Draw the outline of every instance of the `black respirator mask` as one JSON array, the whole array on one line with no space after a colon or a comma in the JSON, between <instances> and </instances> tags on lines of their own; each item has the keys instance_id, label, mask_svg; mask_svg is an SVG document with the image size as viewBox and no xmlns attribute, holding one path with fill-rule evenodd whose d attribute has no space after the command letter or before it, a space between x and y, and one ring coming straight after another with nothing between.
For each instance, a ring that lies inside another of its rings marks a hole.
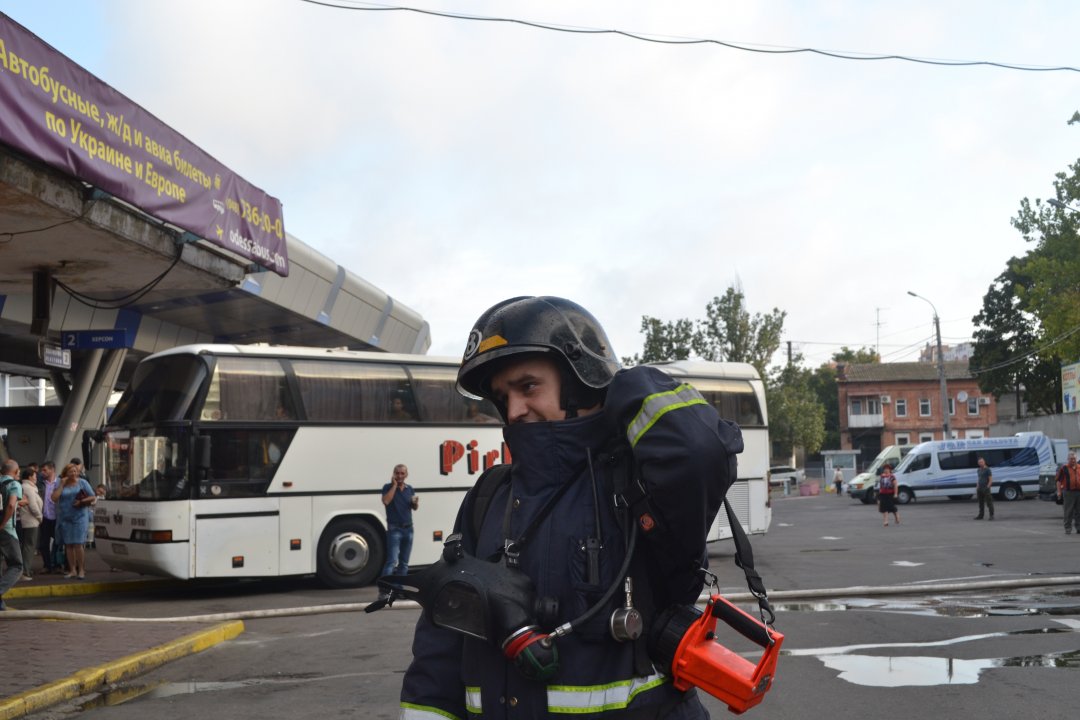
<instances>
[{"instance_id":1,"label":"black respirator mask","mask_svg":"<svg viewBox=\"0 0 1080 720\"><path fill-rule=\"evenodd\" d=\"M399 598L414 600L422 606L425 616L433 625L486 641L500 648L505 657L527 678L544 681L554 676L559 668L558 653L552 636L541 631L541 627L552 627L557 621L558 601L548 598L538 598L532 580L523 572L509 563L480 560L466 553L461 545L461 534L455 533L446 540L441 560L421 571L403 576L385 576L379 580L380 589L390 594L389 599L370 604L364 611L372 612Z\"/></svg>"}]
</instances>

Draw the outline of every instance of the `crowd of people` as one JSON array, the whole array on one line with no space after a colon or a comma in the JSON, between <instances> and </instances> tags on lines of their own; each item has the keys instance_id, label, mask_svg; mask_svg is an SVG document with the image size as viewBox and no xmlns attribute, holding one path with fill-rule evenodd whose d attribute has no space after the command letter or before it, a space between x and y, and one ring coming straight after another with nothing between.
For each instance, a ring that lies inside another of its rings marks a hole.
<instances>
[{"instance_id":1,"label":"crowd of people","mask_svg":"<svg viewBox=\"0 0 1080 720\"><path fill-rule=\"evenodd\" d=\"M0 611L4 608L1 596L19 580L32 580L36 572L43 574L61 574L66 578L85 579L85 546L93 543L93 505L106 493L103 484L94 489L87 481L81 458L74 458L58 472L54 462L30 463L22 469L16 460L10 459L0 464L0 486L3 512L0 524L0 555L4 568L0 578ZM34 562L39 554L41 563Z\"/></svg>"}]
</instances>

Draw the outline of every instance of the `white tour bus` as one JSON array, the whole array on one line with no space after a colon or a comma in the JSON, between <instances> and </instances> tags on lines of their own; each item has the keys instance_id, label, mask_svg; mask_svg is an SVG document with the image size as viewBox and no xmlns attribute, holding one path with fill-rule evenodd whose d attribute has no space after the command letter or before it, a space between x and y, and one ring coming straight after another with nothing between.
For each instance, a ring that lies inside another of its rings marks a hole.
<instances>
[{"instance_id":1,"label":"white tour bus","mask_svg":"<svg viewBox=\"0 0 1080 720\"><path fill-rule=\"evenodd\" d=\"M433 357L272 346L193 345L170 349L142 360L100 437L107 497L96 505L94 520L98 551L110 566L181 579L315 574L331 587L357 587L374 581L384 564L385 513L380 493L397 463L406 463L418 498L411 565L436 562L463 496L486 467L510 460L495 409L488 402L464 399L456 390L457 360ZM661 369L697 386L725 417L743 421L746 449L739 459L740 477L728 494L747 532L765 533L771 520L765 476L768 454L765 401L762 385L750 365L672 362ZM713 535L725 537L726 519Z\"/></svg>"},{"instance_id":2,"label":"white tour bus","mask_svg":"<svg viewBox=\"0 0 1080 720\"><path fill-rule=\"evenodd\" d=\"M904 504L923 497L947 497L954 500L967 499L975 494L977 485L977 459L983 457L992 471L992 488L999 499L1012 501L1023 498L1025 494L1038 494L1040 474L1044 468L1053 466L1054 456L1051 439L1041 433L1022 433L1011 437L964 439L925 442L915 446L894 471L897 478L897 502Z\"/></svg>"}]
</instances>

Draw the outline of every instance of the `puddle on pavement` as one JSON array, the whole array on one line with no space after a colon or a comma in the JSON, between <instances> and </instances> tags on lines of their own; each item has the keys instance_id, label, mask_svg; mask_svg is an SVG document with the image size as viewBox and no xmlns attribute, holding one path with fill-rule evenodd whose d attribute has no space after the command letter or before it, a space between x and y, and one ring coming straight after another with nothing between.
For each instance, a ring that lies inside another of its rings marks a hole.
<instances>
[{"instance_id":1,"label":"puddle on pavement","mask_svg":"<svg viewBox=\"0 0 1080 720\"><path fill-rule=\"evenodd\" d=\"M819 601L787 602L780 600L770 603L776 612L826 612L856 610L867 610L927 616L970 618L997 616L1029 616L1042 615L1059 616L1080 614L1080 590L1070 589L1050 594L1040 593L1038 599L1029 594L1009 596L998 595L981 597L977 596L960 597L954 596L895 598L861 598L857 597Z\"/></svg>"},{"instance_id":2,"label":"puddle on pavement","mask_svg":"<svg viewBox=\"0 0 1080 720\"><path fill-rule=\"evenodd\" d=\"M839 678L853 684L874 687L900 687L975 684L985 669L1011 667L1080 668L1080 649L1068 652L1000 658L962 659L915 656L888 657L860 655L822 655L817 657L830 669L839 671Z\"/></svg>"},{"instance_id":3,"label":"puddle on pavement","mask_svg":"<svg viewBox=\"0 0 1080 720\"><path fill-rule=\"evenodd\" d=\"M781 655L815 657L827 667L838 672L838 678L853 684L871 687L899 687L976 684L984 670L995 668L1023 667L1080 669L1080 650L996 658L962 659L943 657L896 655L865 655L856 651L957 646L966 643L1004 637L1074 633L1080 630L1080 624L1065 623L1063 627L1052 627L968 635L933 641L893 643L879 643L829 647L782 650Z\"/></svg>"},{"instance_id":4,"label":"puddle on pavement","mask_svg":"<svg viewBox=\"0 0 1080 720\"><path fill-rule=\"evenodd\" d=\"M99 694L79 706L82 711L94 708L116 706L137 698L163 698L172 696L233 689L263 684L270 682L282 682L278 680L266 680L255 679L231 682L192 681L188 682L160 682L151 684L118 686Z\"/></svg>"},{"instance_id":5,"label":"puddle on pavement","mask_svg":"<svg viewBox=\"0 0 1080 720\"><path fill-rule=\"evenodd\" d=\"M329 676L317 675L287 675L271 678L254 678L238 681L219 682L209 681L168 682L164 681L138 685L119 685L96 695L89 700L79 705L79 710L85 710L119 705L134 699L157 699L206 692L212 692L276 684L287 684L338 679L360 675L367 673Z\"/></svg>"}]
</instances>

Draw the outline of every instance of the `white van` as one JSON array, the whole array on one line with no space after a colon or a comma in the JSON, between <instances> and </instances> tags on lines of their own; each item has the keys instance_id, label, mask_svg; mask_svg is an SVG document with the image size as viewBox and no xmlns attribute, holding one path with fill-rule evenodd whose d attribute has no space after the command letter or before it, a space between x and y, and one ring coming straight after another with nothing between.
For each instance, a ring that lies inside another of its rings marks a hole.
<instances>
[{"instance_id":1,"label":"white van","mask_svg":"<svg viewBox=\"0 0 1080 720\"><path fill-rule=\"evenodd\" d=\"M891 445L884 448L875 458L865 471L855 476L848 484L848 493L851 498L860 500L863 504L870 504L876 501L876 488L883 466L887 463L896 468L901 461L915 445L911 444Z\"/></svg>"},{"instance_id":2,"label":"white van","mask_svg":"<svg viewBox=\"0 0 1080 720\"><path fill-rule=\"evenodd\" d=\"M897 502L903 504L925 497L948 497L955 500L970 498L977 491L977 459L982 457L991 469L996 496L1003 500L1015 500L1038 492L1041 469L1054 465L1054 453L1051 439L1041 433L1022 433L1012 437L965 439L925 442L914 447L894 471L898 481Z\"/></svg>"}]
</instances>

